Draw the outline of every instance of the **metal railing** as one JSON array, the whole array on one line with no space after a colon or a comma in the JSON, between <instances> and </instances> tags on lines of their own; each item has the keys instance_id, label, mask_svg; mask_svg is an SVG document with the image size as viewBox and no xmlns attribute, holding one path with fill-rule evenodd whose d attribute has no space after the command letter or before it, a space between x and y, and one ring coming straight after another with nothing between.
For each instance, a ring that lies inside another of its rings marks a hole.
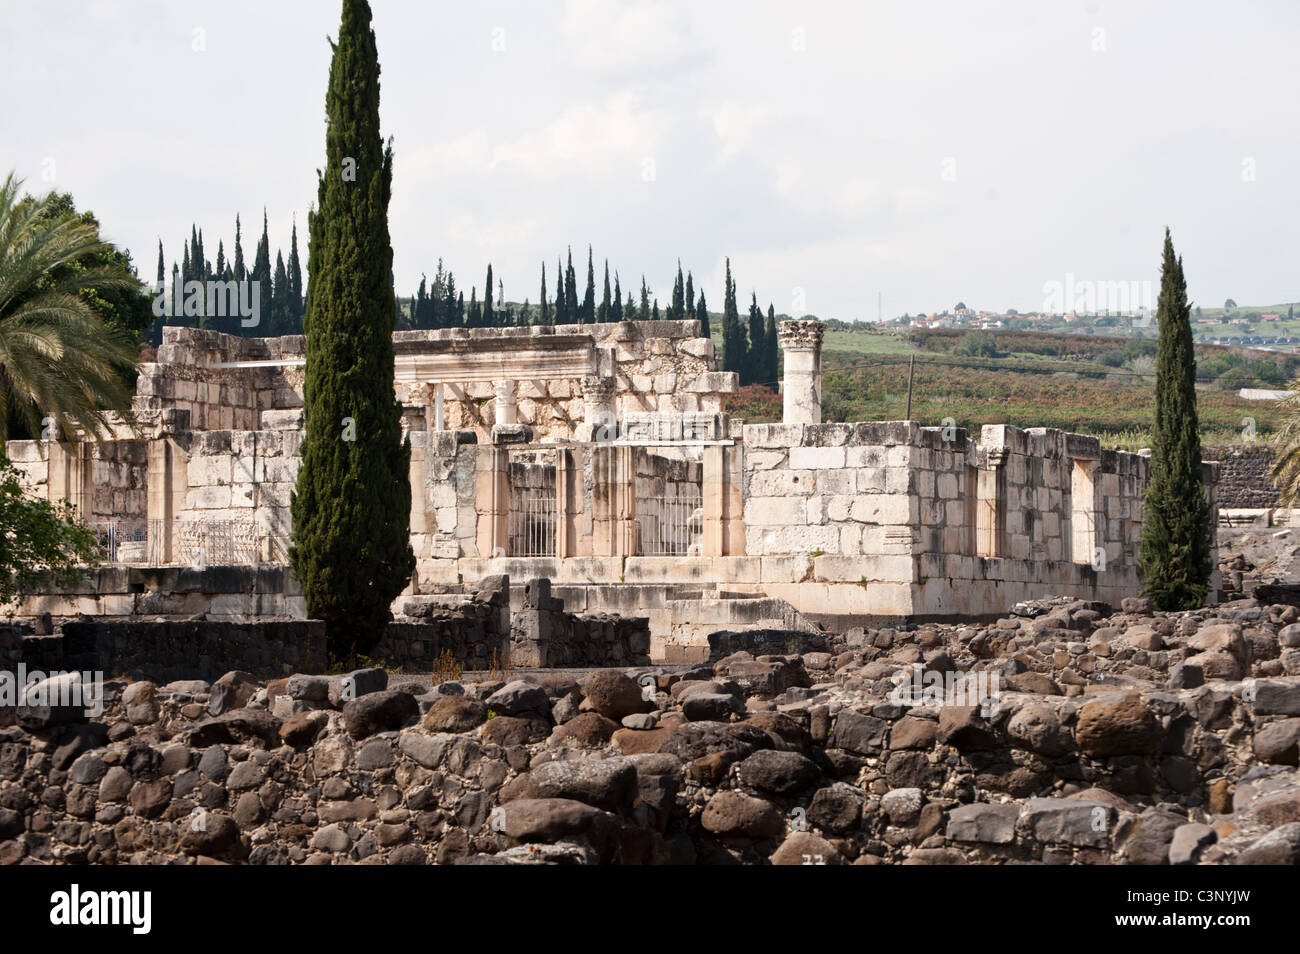
<instances>
[{"instance_id":1,"label":"metal railing","mask_svg":"<svg viewBox=\"0 0 1300 954\"><path fill-rule=\"evenodd\" d=\"M115 522L94 522L86 525L96 537L102 549L102 559L108 563L147 563L149 558L151 535L147 521L119 521Z\"/></svg>"},{"instance_id":2,"label":"metal railing","mask_svg":"<svg viewBox=\"0 0 1300 954\"><path fill-rule=\"evenodd\" d=\"M159 566L256 565L264 563L287 563L288 540L283 536L261 533L253 521L179 519L170 521L156 519L145 521L94 522L87 525L102 543L104 561L113 564Z\"/></svg>"},{"instance_id":3,"label":"metal railing","mask_svg":"<svg viewBox=\"0 0 1300 954\"><path fill-rule=\"evenodd\" d=\"M554 490L530 489L521 492L518 497L518 508L511 507L508 540L508 552L510 556L529 557L550 557L556 555L556 503Z\"/></svg>"},{"instance_id":4,"label":"metal railing","mask_svg":"<svg viewBox=\"0 0 1300 954\"><path fill-rule=\"evenodd\" d=\"M646 508L637 514L638 550L639 555L689 556L699 555L702 536L703 513L701 496L696 494L674 496L643 502L638 506Z\"/></svg>"}]
</instances>

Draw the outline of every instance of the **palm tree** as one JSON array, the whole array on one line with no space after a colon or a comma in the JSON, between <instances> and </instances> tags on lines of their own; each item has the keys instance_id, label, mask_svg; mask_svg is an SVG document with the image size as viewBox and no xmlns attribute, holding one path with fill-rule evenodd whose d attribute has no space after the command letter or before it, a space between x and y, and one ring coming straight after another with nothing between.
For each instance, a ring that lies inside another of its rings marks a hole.
<instances>
[{"instance_id":1,"label":"palm tree","mask_svg":"<svg viewBox=\"0 0 1300 954\"><path fill-rule=\"evenodd\" d=\"M1283 422L1271 440L1274 450L1274 461L1269 475L1279 491L1279 502L1282 507L1291 508L1300 505L1300 377L1288 384L1290 394L1278 403L1278 409L1287 412Z\"/></svg>"},{"instance_id":2,"label":"palm tree","mask_svg":"<svg viewBox=\"0 0 1300 954\"><path fill-rule=\"evenodd\" d=\"M17 415L34 435L40 433L43 416L62 426L74 425L97 438L109 429L108 412L129 409L130 387L125 376L138 362L138 345L103 322L85 296L98 291L136 292L143 286L126 268L81 266L82 258L113 248L100 239L97 228L53 207L54 196L17 198L21 182L11 173L0 187L0 454L7 442L10 413Z\"/></svg>"}]
</instances>

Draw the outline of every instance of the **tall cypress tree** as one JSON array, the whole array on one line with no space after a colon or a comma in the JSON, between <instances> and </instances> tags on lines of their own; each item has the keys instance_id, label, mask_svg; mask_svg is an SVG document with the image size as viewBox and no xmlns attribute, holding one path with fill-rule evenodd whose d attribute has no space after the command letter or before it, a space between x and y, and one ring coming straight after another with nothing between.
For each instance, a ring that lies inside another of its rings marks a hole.
<instances>
[{"instance_id":1,"label":"tall cypress tree","mask_svg":"<svg viewBox=\"0 0 1300 954\"><path fill-rule=\"evenodd\" d=\"M264 208L264 219L263 232L258 244L251 279L258 283L258 290L260 305L259 319L261 327L249 329L251 335L266 336L273 334L268 329L272 308L272 274L270 262L266 212Z\"/></svg>"},{"instance_id":2,"label":"tall cypress tree","mask_svg":"<svg viewBox=\"0 0 1300 954\"><path fill-rule=\"evenodd\" d=\"M621 322L624 318L619 277L616 269L613 295L608 320L612 322Z\"/></svg>"},{"instance_id":3,"label":"tall cypress tree","mask_svg":"<svg viewBox=\"0 0 1300 954\"><path fill-rule=\"evenodd\" d=\"M493 305L493 276L491 263L488 264L485 286L485 296L481 320L482 326L492 326L496 324Z\"/></svg>"},{"instance_id":4,"label":"tall cypress tree","mask_svg":"<svg viewBox=\"0 0 1300 954\"><path fill-rule=\"evenodd\" d=\"M302 276L297 239L295 218L291 233L291 246L288 264L288 270L289 294L292 320L295 328L295 333L301 333L304 310Z\"/></svg>"},{"instance_id":5,"label":"tall cypress tree","mask_svg":"<svg viewBox=\"0 0 1300 954\"><path fill-rule=\"evenodd\" d=\"M542 263L540 296L539 301L539 310L537 320L537 324L542 325L547 325L551 324L551 312L548 300L544 259Z\"/></svg>"},{"instance_id":6,"label":"tall cypress tree","mask_svg":"<svg viewBox=\"0 0 1300 954\"><path fill-rule=\"evenodd\" d=\"M640 299L640 303L638 313L638 320L647 321L651 319L650 297L650 293L643 273L641 286Z\"/></svg>"},{"instance_id":7,"label":"tall cypress tree","mask_svg":"<svg viewBox=\"0 0 1300 954\"><path fill-rule=\"evenodd\" d=\"M1144 500L1142 534L1139 560L1143 575L1143 594L1150 597L1159 611L1174 611L1204 606L1211 572L1211 515L1204 494L1195 384L1195 358L1187 293L1181 258L1176 258L1169 230L1166 229L1157 313L1159 337L1156 361L1156 410L1150 461L1150 479Z\"/></svg>"},{"instance_id":8,"label":"tall cypress tree","mask_svg":"<svg viewBox=\"0 0 1300 954\"><path fill-rule=\"evenodd\" d=\"M238 282L242 282L247 278L246 269L242 245L241 226L239 217L237 213L236 220L235 245L234 248L234 279Z\"/></svg>"},{"instance_id":9,"label":"tall cypress tree","mask_svg":"<svg viewBox=\"0 0 1300 954\"><path fill-rule=\"evenodd\" d=\"M387 213L391 193L392 149L381 140L379 124L379 65L367 0L344 0L338 42L334 44L326 103L326 160L319 178L317 210L309 215L308 291L304 396L305 430L296 493L292 499L293 539L289 560L303 588L309 616L325 620L331 652L339 659L370 651L384 633L392 602L409 582L416 563L409 539L410 486L409 477L410 445L401 434L401 408L394 391L394 348L395 298L392 287L392 252Z\"/></svg>"},{"instance_id":10,"label":"tall cypress tree","mask_svg":"<svg viewBox=\"0 0 1300 954\"><path fill-rule=\"evenodd\" d=\"M158 249L157 272L157 285L160 291L164 286L166 276L163 247L161 240L159 238Z\"/></svg>"},{"instance_id":11,"label":"tall cypress tree","mask_svg":"<svg viewBox=\"0 0 1300 954\"><path fill-rule=\"evenodd\" d=\"M694 294L693 277L688 270L686 278L684 299L682 312L678 317L685 320L692 320L696 317L695 310L695 298Z\"/></svg>"},{"instance_id":12,"label":"tall cypress tree","mask_svg":"<svg viewBox=\"0 0 1300 954\"><path fill-rule=\"evenodd\" d=\"M590 324L595 322L595 300L594 267L592 249L589 244L589 256L587 282L580 319L580 324Z\"/></svg>"},{"instance_id":13,"label":"tall cypress tree","mask_svg":"<svg viewBox=\"0 0 1300 954\"><path fill-rule=\"evenodd\" d=\"M768 378L764 383L773 391L777 391L777 385L780 375L780 362L778 336L776 318L773 306L770 302L764 332L764 343L766 354L766 365L768 373Z\"/></svg>"},{"instance_id":14,"label":"tall cypress tree","mask_svg":"<svg viewBox=\"0 0 1300 954\"><path fill-rule=\"evenodd\" d=\"M597 313L597 321L603 323L610 321L612 308L611 299L612 294L609 273L608 262L606 259L604 270L604 280L603 297Z\"/></svg>"},{"instance_id":15,"label":"tall cypress tree","mask_svg":"<svg viewBox=\"0 0 1300 954\"><path fill-rule=\"evenodd\" d=\"M701 329L700 333L702 337L708 338L711 337L711 333L708 310L704 292L701 290L699 297L698 306L696 310L696 318L700 323Z\"/></svg>"},{"instance_id":16,"label":"tall cypress tree","mask_svg":"<svg viewBox=\"0 0 1300 954\"><path fill-rule=\"evenodd\" d=\"M571 251L570 247L568 254L568 262L565 274L565 323L580 323L581 321L576 289L576 275L573 268Z\"/></svg>"},{"instance_id":17,"label":"tall cypress tree","mask_svg":"<svg viewBox=\"0 0 1300 954\"><path fill-rule=\"evenodd\" d=\"M552 324L565 324L565 316L564 272L561 259L557 257L556 280L556 291L554 305L552 312Z\"/></svg>"},{"instance_id":18,"label":"tall cypress tree","mask_svg":"<svg viewBox=\"0 0 1300 954\"><path fill-rule=\"evenodd\" d=\"M743 328L740 324L735 296L735 284L732 278L728 257L726 262L724 306L722 326L723 340L723 370L738 372L741 378L741 384L746 383L745 362L748 349Z\"/></svg>"},{"instance_id":19,"label":"tall cypress tree","mask_svg":"<svg viewBox=\"0 0 1300 954\"><path fill-rule=\"evenodd\" d=\"M679 320L685 317L685 287L680 260L679 258L677 272L672 293L672 298L667 317L671 320Z\"/></svg>"},{"instance_id":20,"label":"tall cypress tree","mask_svg":"<svg viewBox=\"0 0 1300 954\"><path fill-rule=\"evenodd\" d=\"M764 316L756 301L756 293L752 292L748 320L748 328L749 348L746 364L749 370L749 384L761 384L770 382L772 377L767 366L767 356L765 346Z\"/></svg>"},{"instance_id":21,"label":"tall cypress tree","mask_svg":"<svg viewBox=\"0 0 1300 954\"><path fill-rule=\"evenodd\" d=\"M293 333L292 324L292 317L289 311L289 298L287 273L281 252L277 250L276 263L272 285L272 298L271 335L278 336Z\"/></svg>"}]
</instances>

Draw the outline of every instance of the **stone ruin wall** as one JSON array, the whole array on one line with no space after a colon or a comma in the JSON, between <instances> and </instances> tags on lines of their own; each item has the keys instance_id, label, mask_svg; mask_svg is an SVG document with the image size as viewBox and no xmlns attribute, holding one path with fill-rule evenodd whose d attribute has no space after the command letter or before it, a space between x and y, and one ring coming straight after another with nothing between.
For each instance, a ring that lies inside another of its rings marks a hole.
<instances>
[{"instance_id":1,"label":"stone ruin wall","mask_svg":"<svg viewBox=\"0 0 1300 954\"><path fill-rule=\"evenodd\" d=\"M543 344L550 338L573 335L589 335L600 357L598 376L613 384L608 407L617 421L636 413L716 413L722 410L725 396L737 390L735 375L717 371L712 340L701 336L699 321L657 321L501 328L450 329L398 332L394 341L409 347L419 342L472 346L474 342L492 339L518 339L522 345ZM573 438L584 421L588 399L582 380L536 378L515 381L516 423L530 426L536 439ZM444 427L449 430L474 430L485 442L497 421L496 389L491 381L468 382L457 389L464 397L449 389L445 394ZM399 388L399 397L411 404L432 404L426 385L418 384Z\"/></svg>"},{"instance_id":2,"label":"stone ruin wall","mask_svg":"<svg viewBox=\"0 0 1300 954\"><path fill-rule=\"evenodd\" d=\"M1271 449L1257 445L1228 445L1205 448L1205 459L1218 462L1220 471L1219 502L1221 507L1232 509L1257 509L1276 508L1279 504L1279 493L1269 476L1275 458Z\"/></svg>"},{"instance_id":3,"label":"stone ruin wall","mask_svg":"<svg viewBox=\"0 0 1300 954\"><path fill-rule=\"evenodd\" d=\"M985 426L977 442L962 429L925 428L914 422L820 424L818 323L794 322L785 347L805 349L793 365L802 401L786 408L788 423L745 426L713 411L736 378L713 370L712 346L691 321L560 328L555 351L547 352L548 329L483 329L409 333L402 355L440 354L432 368L471 367L482 377L515 352L498 343L460 365L457 351L419 350L419 341L451 341L472 351L474 340L520 338L523 358L545 372L549 354L569 371L595 355L615 371L605 384L580 378L563 408L528 397L527 381L515 382L515 424L493 424L502 396L497 387L474 428L456 428L456 401L444 392L444 430L433 429L429 404L407 405L403 421L412 445L412 542L418 565L411 595L430 594L506 572L518 579L548 577L576 611L650 612L657 632L700 648L704 627L834 624L889 616L982 615L1046 592L1114 601L1137 591L1136 556L1148 463L1139 455L1102 451L1095 439L1043 429ZM302 339L245 340L180 328L168 329L161 355L191 365L148 364L138 409L146 435L95 446L12 442L14 459L53 497L68 484L72 455L88 459L77 503L93 513L238 523L265 562L284 563L301 434L300 367L214 368L247 360L294 360ZM555 553L547 557L511 554L524 492L552 498L556 514ZM699 493L701 507L690 515L693 546L683 554L647 545L667 500ZM242 400L229 419L257 428L203 430L195 421L227 420L219 406L237 391ZM602 417L615 408L620 431L601 433L590 398L598 399ZM565 430L558 443L529 424ZM246 612L267 612L266 597L256 595ZM692 596L675 607L673 592L685 586ZM184 562L186 549L172 545L171 561ZM278 608L290 612L300 597L292 594ZM1211 495L1216 471L1205 471ZM579 403L583 423L571 427Z\"/></svg>"}]
</instances>

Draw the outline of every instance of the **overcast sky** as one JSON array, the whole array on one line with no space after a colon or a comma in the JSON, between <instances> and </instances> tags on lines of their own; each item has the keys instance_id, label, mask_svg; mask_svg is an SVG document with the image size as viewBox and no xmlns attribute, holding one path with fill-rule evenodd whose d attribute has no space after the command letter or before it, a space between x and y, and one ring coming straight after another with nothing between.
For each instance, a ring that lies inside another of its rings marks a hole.
<instances>
[{"instance_id":1,"label":"overcast sky","mask_svg":"<svg viewBox=\"0 0 1300 954\"><path fill-rule=\"evenodd\" d=\"M587 244L622 272L625 291L643 273L666 305L678 257L700 278L712 309L721 308L723 257L730 255L739 291L786 312L875 321L880 292L886 317L968 304L993 309L1042 307L1047 282L1157 280L1163 228L1170 225L1197 303L1271 303L1299 299L1300 3L1185 2L863 3L570 0L566 2L451 2L371 0L381 67L381 123L396 149L391 224L398 292L408 295L441 256L468 292L491 260L510 300L537 299L541 260L553 294L555 258L570 244L583 277ZM265 205L274 245L286 246L295 212L306 263L305 222L324 153L324 96L339 1L3 0L0 73L11 93L0 115L1 169L14 168L33 192L57 187L97 214L109 239L130 248L144 278L152 279L160 236L170 263L197 221L211 257L240 212L250 258Z\"/></svg>"}]
</instances>

